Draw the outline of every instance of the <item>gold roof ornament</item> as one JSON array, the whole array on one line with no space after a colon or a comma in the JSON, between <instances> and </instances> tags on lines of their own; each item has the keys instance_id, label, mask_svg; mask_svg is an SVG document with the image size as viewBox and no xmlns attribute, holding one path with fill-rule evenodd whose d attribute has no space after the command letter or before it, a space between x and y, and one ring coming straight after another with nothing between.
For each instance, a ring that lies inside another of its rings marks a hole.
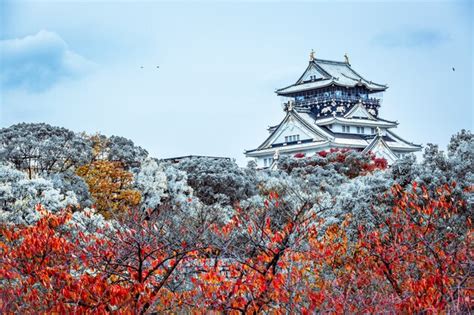
<instances>
[{"instance_id":1,"label":"gold roof ornament","mask_svg":"<svg viewBox=\"0 0 474 315\"><path fill-rule=\"evenodd\" d=\"M315 53L313 49L312 49L310 53L309 59L311 60L309 61L314 61L315 57Z\"/></svg>"},{"instance_id":2,"label":"gold roof ornament","mask_svg":"<svg viewBox=\"0 0 474 315\"><path fill-rule=\"evenodd\" d=\"M350 65L349 58L347 54L347 53L344 54L345 62L346 63Z\"/></svg>"},{"instance_id":3,"label":"gold roof ornament","mask_svg":"<svg viewBox=\"0 0 474 315\"><path fill-rule=\"evenodd\" d=\"M378 137L383 137L383 133L380 127L377 126L376 129L376 133Z\"/></svg>"}]
</instances>

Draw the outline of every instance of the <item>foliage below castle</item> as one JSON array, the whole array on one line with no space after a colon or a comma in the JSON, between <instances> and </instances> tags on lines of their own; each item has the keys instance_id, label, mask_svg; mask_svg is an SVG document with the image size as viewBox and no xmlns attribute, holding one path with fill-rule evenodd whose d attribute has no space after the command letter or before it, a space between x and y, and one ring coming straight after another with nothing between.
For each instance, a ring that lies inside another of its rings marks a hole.
<instances>
[{"instance_id":1,"label":"foliage below castle","mask_svg":"<svg viewBox=\"0 0 474 315\"><path fill-rule=\"evenodd\" d=\"M281 156L275 169L258 170L255 164L243 169L230 159L191 157L169 161L155 159L130 140L118 136L87 135L44 124L19 124L0 130L0 298L1 313L95 313L137 313L216 312L237 313L282 312L307 314L321 312L469 312L472 262L472 211L474 200L474 138L470 131L462 131L452 137L446 154L435 145L427 145L420 163L411 155L404 155L388 167L386 159L354 150L332 149L312 155Z\"/></svg>"}]
</instances>

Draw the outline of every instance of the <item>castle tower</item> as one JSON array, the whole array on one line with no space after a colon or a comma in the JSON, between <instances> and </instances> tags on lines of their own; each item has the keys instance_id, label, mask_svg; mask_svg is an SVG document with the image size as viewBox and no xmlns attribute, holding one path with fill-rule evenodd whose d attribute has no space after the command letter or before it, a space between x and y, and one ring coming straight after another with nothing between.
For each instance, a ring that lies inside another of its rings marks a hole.
<instances>
[{"instance_id":1,"label":"castle tower","mask_svg":"<svg viewBox=\"0 0 474 315\"><path fill-rule=\"evenodd\" d=\"M379 111L382 101L382 96L388 87L368 80L363 77L352 68L347 55L344 62L319 59L314 58L314 52L311 52L309 64L304 72L294 84L277 90L276 93L284 99L285 117L279 124L268 128L270 135L258 148L246 151L245 156L255 159L259 168L270 167L273 163L273 157L276 151L281 155L303 155L308 156L320 151L326 151L332 148L344 148L373 153L377 156L385 158L390 164L405 154L421 150L421 146L409 142L396 135L393 131L397 126L398 122L382 119L379 115Z\"/></svg>"}]
</instances>

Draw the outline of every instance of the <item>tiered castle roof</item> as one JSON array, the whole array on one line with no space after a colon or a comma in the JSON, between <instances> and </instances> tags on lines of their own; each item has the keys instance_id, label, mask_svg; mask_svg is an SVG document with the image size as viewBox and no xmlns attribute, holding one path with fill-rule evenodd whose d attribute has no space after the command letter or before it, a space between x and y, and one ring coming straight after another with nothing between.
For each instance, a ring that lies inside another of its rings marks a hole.
<instances>
[{"instance_id":1,"label":"tiered castle roof","mask_svg":"<svg viewBox=\"0 0 474 315\"><path fill-rule=\"evenodd\" d=\"M363 150L369 146L375 139L379 138L385 142L385 144L396 151L409 152L417 151L421 146L412 143L398 136L393 131L389 130L387 125L383 124L378 125L375 120L373 125L368 125L366 119L346 120L353 126L374 126L376 132L372 134L342 133L331 130L327 124L322 123L307 113L301 113L294 110L289 110L282 121L277 125L269 128L270 135L267 138L258 148L251 150L247 150L246 154L258 153L261 155L272 151L276 148L279 148L290 153L297 153L303 148L323 148L328 145L332 147L349 148ZM298 141L284 142L279 142L278 138L289 124L294 125L303 136ZM379 126L385 126L385 130ZM391 127L397 125L388 125Z\"/></svg>"},{"instance_id":2,"label":"tiered castle roof","mask_svg":"<svg viewBox=\"0 0 474 315\"><path fill-rule=\"evenodd\" d=\"M352 87L362 86L373 92L380 92L384 91L389 87L386 85L380 84L367 80L354 70L352 69L346 54L346 61L344 62L319 59L312 57L306 69L297 82L289 86L277 90L276 93L282 96L290 96L295 93L305 91L331 86Z\"/></svg>"}]
</instances>

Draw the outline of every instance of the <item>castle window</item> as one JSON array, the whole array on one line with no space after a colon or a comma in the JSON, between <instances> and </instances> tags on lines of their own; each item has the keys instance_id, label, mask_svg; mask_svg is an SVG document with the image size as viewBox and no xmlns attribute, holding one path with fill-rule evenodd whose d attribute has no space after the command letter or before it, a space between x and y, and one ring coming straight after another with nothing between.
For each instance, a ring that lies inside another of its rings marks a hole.
<instances>
[{"instance_id":1,"label":"castle window","mask_svg":"<svg viewBox=\"0 0 474 315\"><path fill-rule=\"evenodd\" d=\"M371 128L371 133L374 134L376 133L376 128L371 127L373 128Z\"/></svg>"},{"instance_id":2,"label":"castle window","mask_svg":"<svg viewBox=\"0 0 474 315\"><path fill-rule=\"evenodd\" d=\"M350 126L347 126L343 125L342 127L342 131L345 133L350 133Z\"/></svg>"},{"instance_id":3,"label":"castle window","mask_svg":"<svg viewBox=\"0 0 474 315\"><path fill-rule=\"evenodd\" d=\"M264 158L264 167L268 167L271 166L272 162L273 159L271 158Z\"/></svg>"},{"instance_id":4,"label":"castle window","mask_svg":"<svg viewBox=\"0 0 474 315\"><path fill-rule=\"evenodd\" d=\"M357 133L360 134L364 134L365 132L364 127L357 127Z\"/></svg>"},{"instance_id":5,"label":"castle window","mask_svg":"<svg viewBox=\"0 0 474 315\"><path fill-rule=\"evenodd\" d=\"M298 134L299 135L295 135L285 136L285 142L292 142L299 141L300 139L300 135Z\"/></svg>"}]
</instances>

